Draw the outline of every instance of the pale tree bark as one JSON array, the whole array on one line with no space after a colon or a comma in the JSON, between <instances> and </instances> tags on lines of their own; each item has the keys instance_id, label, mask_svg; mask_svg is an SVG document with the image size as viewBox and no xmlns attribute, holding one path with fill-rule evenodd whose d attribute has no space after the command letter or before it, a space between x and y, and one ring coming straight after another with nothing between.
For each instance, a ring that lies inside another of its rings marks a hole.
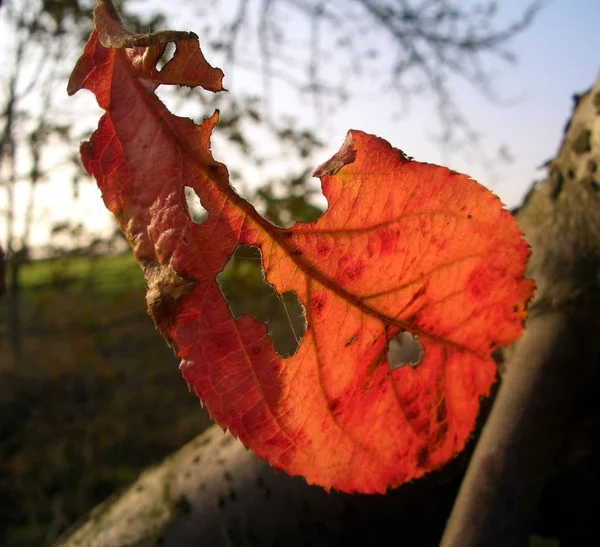
<instances>
[{"instance_id":1,"label":"pale tree bark","mask_svg":"<svg viewBox=\"0 0 600 547\"><path fill-rule=\"evenodd\" d=\"M533 188L516 215L533 252L528 271L538 285L524 337L505 353L503 380L489 418L479 438L441 543L445 546L526 546L538 499L585 390L597 389L600 346L600 293L599 289L600 251L600 78L592 90L580 97L559 152L550 165L547 179ZM232 437L213 427L155 468L145 471L130 488L101 505L63 540L62 545L109 546L139 545L216 546L376 545L385 540L391 545L430 546L439 542L458 487L469 450L443 470L383 496L352 496L324 491L274 470L258 460Z\"/></svg>"}]
</instances>

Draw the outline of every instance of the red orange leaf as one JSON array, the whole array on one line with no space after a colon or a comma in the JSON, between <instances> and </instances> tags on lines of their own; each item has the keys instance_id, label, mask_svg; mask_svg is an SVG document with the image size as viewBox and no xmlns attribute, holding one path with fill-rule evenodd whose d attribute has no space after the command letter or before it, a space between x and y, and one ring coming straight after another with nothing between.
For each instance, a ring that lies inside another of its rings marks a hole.
<instances>
[{"instance_id":1,"label":"red orange leaf","mask_svg":"<svg viewBox=\"0 0 600 547\"><path fill-rule=\"evenodd\" d=\"M82 145L81 153L86 169L97 178L106 206L114 213L147 277L149 309L157 325L182 359L181 372L217 421L274 466L305 477L308 482L345 491L382 492L443 465L462 449L473 427L481 396L488 394L496 373L490 351L519 337L533 283L522 278L528 250L512 218L493 194L467 177L441 167L411 161L384 140L352 130L338 153L316 171L330 207L318 221L285 229L270 225L230 188L226 168L212 158L209 141L218 113L198 124L171 114L153 92L163 82L220 90L222 73L206 64L195 39L176 39L176 55L160 72L154 67L167 42L157 39L150 43L127 33L103 1L96 9L96 26L68 84L70 94L83 87L92 91L106 112L90 142ZM215 279L240 244L259 246L267 279L281 293L294 290L306 309L307 329L295 355L286 359L276 354L263 324L246 315L234 320ZM404 331L417 336L423 352L409 367L388 361L388 344ZM189 220L183 187L194 188L209 216L200 226ZM131 47L107 48L117 40Z\"/></svg>"}]
</instances>

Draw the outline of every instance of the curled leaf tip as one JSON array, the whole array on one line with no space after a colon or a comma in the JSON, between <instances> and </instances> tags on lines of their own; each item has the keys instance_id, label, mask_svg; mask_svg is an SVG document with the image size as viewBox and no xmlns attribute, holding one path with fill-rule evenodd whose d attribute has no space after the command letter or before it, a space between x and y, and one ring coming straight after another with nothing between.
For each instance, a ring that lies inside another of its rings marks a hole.
<instances>
[{"instance_id":1,"label":"curled leaf tip","mask_svg":"<svg viewBox=\"0 0 600 547\"><path fill-rule=\"evenodd\" d=\"M118 49L136 47L148 47L157 44L178 40L197 40L198 36L194 32L165 30L156 32L136 34L131 32L124 27L112 0L98 0L94 12L94 24L97 31L100 42L104 47L112 49Z\"/></svg>"},{"instance_id":2,"label":"curled leaf tip","mask_svg":"<svg viewBox=\"0 0 600 547\"><path fill-rule=\"evenodd\" d=\"M340 149L334 156L320 166L314 171L313 176L320 178L327 175L332 176L338 173L343 166L353 163L356 158L357 152L354 145L354 140L352 131L350 131Z\"/></svg>"}]
</instances>

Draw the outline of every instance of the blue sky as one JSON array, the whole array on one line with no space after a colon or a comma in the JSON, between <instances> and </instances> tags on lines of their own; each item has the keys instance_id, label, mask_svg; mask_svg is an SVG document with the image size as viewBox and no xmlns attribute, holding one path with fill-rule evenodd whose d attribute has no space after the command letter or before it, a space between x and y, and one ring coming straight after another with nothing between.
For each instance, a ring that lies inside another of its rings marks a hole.
<instances>
[{"instance_id":1,"label":"blue sky","mask_svg":"<svg viewBox=\"0 0 600 547\"><path fill-rule=\"evenodd\" d=\"M552 0L545 3L532 26L515 39L512 49L518 57L516 64L499 66L494 73L494 83L503 104L494 104L463 84L459 87L461 106L469 113L471 121L482 134L484 153L494 158L500 146L507 147L514 161L509 164L496 162L491 170L477 161L477 153L449 155L443 153L427 136L431 134L432 106L426 99L413 102L410 115L395 121L386 117L392 97L378 103L376 109L367 107L347 109L336 117L340 129L344 124L378 134L421 161L445 163L459 171L465 172L495 191L509 207L518 204L532 181L542 178L544 172L536 168L555 154L572 107L572 95L590 87L600 72L600 0ZM517 0L500 1L503 15L509 18L519 13L525 3ZM335 137L341 142L341 134Z\"/></svg>"},{"instance_id":2,"label":"blue sky","mask_svg":"<svg viewBox=\"0 0 600 547\"><path fill-rule=\"evenodd\" d=\"M414 97L408 112L398 117L399 101L395 93L381 93L380 88L368 89L357 87L355 97L320 124L321 138L328 144L315 159L315 166L329 158L340 146L348 129L359 129L382 136L417 160L445 164L454 169L468 174L497 193L508 207L517 205L533 180L543 178L544 172L536 168L555 153L572 106L572 94L589 88L600 72L600 0L546 0L533 25L514 40L511 50L518 56L516 64L495 64L491 73L501 105L494 104L460 81L454 84L459 103L482 136L482 151L488 159L495 160L501 147L507 150L512 159L510 163L495 161L485 164L477 151L469 150L465 153L445 153L431 138L437 130L433 104L430 96ZM40 188L36 216L47 221L36 225L33 244L43 244L47 238L49 221L82 220L91 231L105 232L112 226L109 214L104 210L97 188L93 184L83 187L79 201L73 201L68 181L62 180ZM190 13L199 5L186 0L174 0L169 3L137 2L137 5L155 5L167 11L171 27L200 32L204 24ZM278 105L279 110L305 117L311 123L315 121L313 112L291 95L285 95ZM226 86L232 89L247 89L257 85L257 79L236 70L229 82L228 67L222 66L226 74ZM504 20L515 19L526 3L521 0L500 0L500 15ZM226 149L215 146L215 154L220 161L230 164ZM84 98L77 97L98 116L91 93ZM264 178L259 172L249 178L256 180ZM4 226L0 226L0 235L3 239ZM227 6L232 0L221 0ZM208 61L215 61L208 52Z\"/></svg>"}]
</instances>

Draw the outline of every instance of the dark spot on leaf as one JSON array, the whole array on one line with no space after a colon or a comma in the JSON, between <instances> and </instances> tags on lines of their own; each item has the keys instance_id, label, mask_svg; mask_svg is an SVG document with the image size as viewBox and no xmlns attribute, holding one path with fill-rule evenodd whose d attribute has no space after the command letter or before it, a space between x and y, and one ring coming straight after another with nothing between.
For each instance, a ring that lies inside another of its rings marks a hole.
<instances>
[{"instance_id":1,"label":"dark spot on leaf","mask_svg":"<svg viewBox=\"0 0 600 547\"><path fill-rule=\"evenodd\" d=\"M444 400L442 400L440 404L438 406L436 412L436 420L438 423L443 421L446 419L447 415L447 406Z\"/></svg>"},{"instance_id":2,"label":"dark spot on leaf","mask_svg":"<svg viewBox=\"0 0 600 547\"><path fill-rule=\"evenodd\" d=\"M414 313L412 314L406 318L406 322L409 324L414 325L416 325L416 320L418 316L418 313Z\"/></svg>"},{"instance_id":3,"label":"dark spot on leaf","mask_svg":"<svg viewBox=\"0 0 600 547\"><path fill-rule=\"evenodd\" d=\"M261 349L259 347L255 346L251 348L251 350L254 355L258 355L261 351Z\"/></svg>"},{"instance_id":4,"label":"dark spot on leaf","mask_svg":"<svg viewBox=\"0 0 600 547\"><path fill-rule=\"evenodd\" d=\"M321 256L323 256L329 254L330 250L330 248L327 244L323 243L319 243L317 246L317 254Z\"/></svg>"},{"instance_id":5,"label":"dark spot on leaf","mask_svg":"<svg viewBox=\"0 0 600 547\"><path fill-rule=\"evenodd\" d=\"M402 331L388 342L388 359L389 367L393 370L406 365L413 367L420 365L424 356L424 350L416 335L413 335L407 331Z\"/></svg>"},{"instance_id":6,"label":"dark spot on leaf","mask_svg":"<svg viewBox=\"0 0 600 547\"><path fill-rule=\"evenodd\" d=\"M303 255L303 251L298 250L294 250L290 252L291 257L292 256L301 256Z\"/></svg>"},{"instance_id":7,"label":"dark spot on leaf","mask_svg":"<svg viewBox=\"0 0 600 547\"><path fill-rule=\"evenodd\" d=\"M568 177L573 180L574 178L575 180L575 171L573 169L569 169L568 172Z\"/></svg>"},{"instance_id":8,"label":"dark spot on leaf","mask_svg":"<svg viewBox=\"0 0 600 547\"><path fill-rule=\"evenodd\" d=\"M429 451L427 447L423 446L417 451L416 458L417 465L420 467L424 467L427 463L429 455Z\"/></svg>"},{"instance_id":9,"label":"dark spot on leaf","mask_svg":"<svg viewBox=\"0 0 600 547\"><path fill-rule=\"evenodd\" d=\"M591 159L589 159L587 164L587 168L589 173L595 173L597 170L597 164L595 160Z\"/></svg>"},{"instance_id":10,"label":"dark spot on leaf","mask_svg":"<svg viewBox=\"0 0 600 547\"><path fill-rule=\"evenodd\" d=\"M414 421L419 415L419 410L417 407L413 407L408 409L404 411L405 417L410 421Z\"/></svg>"},{"instance_id":11,"label":"dark spot on leaf","mask_svg":"<svg viewBox=\"0 0 600 547\"><path fill-rule=\"evenodd\" d=\"M194 464L198 464L201 460L201 456L199 455L195 455L197 456L194 456L193 460L192 460Z\"/></svg>"},{"instance_id":12,"label":"dark spot on leaf","mask_svg":"<svg viewBox=\"0 0 600 547\"><path fill-rule=\"evenodd\" d=\"M378 235L380 240L380 252L381 256L389 255L394 250L399 233L397 230L393 230L388 228L385 228L378 231Z\"/></svg>"},{"instance_id":13,"label":"dark spot on leaf","mask_svg":"<svg viewBox=\"0 0 600 547\"><path fill-rule=\"evenodd\" d=\"M219 509L224 509L226 506L226 502L225 498L221 496L220 498L219 496L218 505Z\"/></svg>"},{"instance_id":14,"label":"dark spot on leaf","mask_svg":"<svg viewBox=\"0 0 600 547\"><path fill-rule=\"evenodd\" d=\"M512 309L513 312L515 313L519 311L519 307L518 305L514 305Z\"/></svg>"},{"instance_id":15,"label":"dark spot on leaf","mask_svg":"<svg viewBox=\"0 0 600 547\"><path fill-rule=\"evenodd\" d=\"M410 407L417 399L419 395L419 393L418 389L414 389L406 393L402 399L401 404L405 407Z\"/></svg>"},{"instance_id":16,"label":"dark spot on leaf","mask_svg":"<svg viewBox=\"0 0 600 547\"><path fill-rule=\"evenodd\" d=\"M414 429L418 436L427 436L429 433L431 425L429 421L427 420L420 420L420 421L413 424Z\"/></svg>"},{"instance_id":17,"label":"dark spot on leaf","mask_svg":"<svg viewBox=\"0 0 600 547\"><path fill-rule=\"evenodd\" d=\"M335 414L338 409L339 409L341 402L339 398L336 398L329 402L329 408L331 412L331 413Z\"/></svg>"},{"instance_id":18,"label":"dark spot on leaf","mask_svg":"<svg viewBox=\"0 0 600 547\"><path fill-rule=\"evenodd\" d=\"M358 333L355 333L347 339L345 343L345 347L348 347L357 339Z\"/></svg>"},{"instance_id":19,"label":"dark spot on leaf","mask_svg":"<svg viewBox=\"0 0 600 547\"><path fill-rule=\"evenodd\" d=\"M318 296L313 298L311 303L313 312L317 315L321 315L323 310L325 306L325 298L322 296Z\"/></svg>"},{"instance_id":20,"label":"dark spot on leaf","mask_svg":"<svg viewBox=\"0 0 600 547\"><path fill-rule=\"evenodd\" d=\"M235 491L232 487L230 487L228 492L228 496L230 500L230 501L235 502L237 499L237 495Z\"/></svg>"}]
</instances>

